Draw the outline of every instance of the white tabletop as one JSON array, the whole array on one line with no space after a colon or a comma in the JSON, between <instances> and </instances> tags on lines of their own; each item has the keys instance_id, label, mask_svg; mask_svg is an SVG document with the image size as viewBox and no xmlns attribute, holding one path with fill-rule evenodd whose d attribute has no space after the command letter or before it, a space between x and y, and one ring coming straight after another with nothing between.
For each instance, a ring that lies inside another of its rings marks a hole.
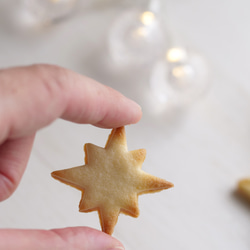
<instances>
[{"instance_id":1,"label":"white tabletop","mask_svg":"<svg viewBox=\"0 0 250 250\"><path fill-rule=\"evenodd\" d=\"M117 14L117 8L106 6L90 9L59 23L36 32L16 30L5 14L3 0L0 7L0 67L38 63L50 63L59 65L89 76L120 91L140 103L144 113L142 120L137 124L126 127L126 131L129 150L143 148L147 149L147 156L143 166L144 170L174 183L175 188L150 195L139 196L140 216L136 219L124 215L120 215L114 234L128 249L158 250L171 249L175 250L190 249L236 249L245 250L250 249L250 207L235 196L234 192L239 178L250 177L250 128L250 77L249 64L250 52L249 11L250 5L248 0L228 1L197 1L173 1L169 0L165 7L165 21L180 43L199 52L208 62L211 77L209 90L196 103L170 115L166 113L153 114L144 95L148 84L148 69L140 71L136 75L128 72L113 73L102 67L103 53L107 33L113 20ZM110 131L86 125L77 125L66 121L58 120L48 127L38 132L28 166L20 185L12 197L0 204L1 227L20 228L53 228L73 226L88 226L100 229L97 213L78 213L78 205L81 195L78 190L71 188L52 179L50 175L52 171L84 164L83 146L87 141L103 147Z\"/></svg>"}]
</instances>

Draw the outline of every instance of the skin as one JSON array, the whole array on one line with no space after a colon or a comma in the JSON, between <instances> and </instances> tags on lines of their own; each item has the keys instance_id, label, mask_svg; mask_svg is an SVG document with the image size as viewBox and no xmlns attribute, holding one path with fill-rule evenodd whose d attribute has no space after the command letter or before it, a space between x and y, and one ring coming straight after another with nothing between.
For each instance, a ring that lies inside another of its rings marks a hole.
<instances>
[{"instance_id":1,"label":"skin","mask_svg":"<svg viewBox=\"0 0 250 250\"><path fill-rule=\"evenodd\" d=\"M142 113L140 107L134 102L128 99L116 91L93 80L65 69L56 66L48 65L33 65L33 66L13 68L0 70L0 174L0 201L7 199L16 189L25 170L30 154L36 132L40 129L52 123L55 119L60 118L77 123L86 124L91 124L98 127L107 128L113 128L135 123L140 120ZM94 229L83 227L70 228L47 230L34 230L0 229L0 249L119 249L124 249L119 241L106 234Z\"/></svg>"}]
</instances>

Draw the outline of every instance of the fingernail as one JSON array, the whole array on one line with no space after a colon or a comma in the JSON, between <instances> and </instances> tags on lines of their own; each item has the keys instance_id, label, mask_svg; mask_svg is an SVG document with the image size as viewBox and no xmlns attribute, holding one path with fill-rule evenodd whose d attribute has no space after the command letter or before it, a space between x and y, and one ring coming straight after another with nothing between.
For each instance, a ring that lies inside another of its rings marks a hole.
<instances>
[{"instance_id":1,"label":"fingernail","mask_svg":"<svg viewBox=\"0 0 250 250\"><path fill-rule=\"evenodd\" d=\"M123 243L121 243L117 240L116 239L112 238L112 243L106 248L104 249L109 250L125 250L125 247L121 244Z\"/></svg>"},{"instance_id":2,"label":"fingernail","mask_svg":"<svg viewBox=\"0 0 250 250\"><path fill-rule=\"evenodd\" d=\"M132 123L136 123L141 119L142 113L142 109L140 105L135 102L131 100L129 101L131 102L133 106L133 110L132 108L130 115L131 113L132 119Z\"/></svg>"}]
</instances>

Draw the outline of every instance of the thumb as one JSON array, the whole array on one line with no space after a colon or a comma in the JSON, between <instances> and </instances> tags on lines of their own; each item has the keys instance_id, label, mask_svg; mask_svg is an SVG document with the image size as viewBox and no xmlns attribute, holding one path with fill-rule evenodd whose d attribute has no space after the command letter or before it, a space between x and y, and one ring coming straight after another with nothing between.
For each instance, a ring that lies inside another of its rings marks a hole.
<instances>
[{"instance_id":1,"label":"thumb","mask_svg":"<svg viewBox=\"0 0 250 250\"><path fill-rule=\"evenodd\" d=\"M21 250L23 249L28 250L35 249L39 250L48 249L69 250L67 249L92 250L124 250L124 248L120 242L114 238L109 235L97 230L86 227L73 227L69 228L48 230L37 230L15 229L0 229L0 249L16 249Z\"/></svg>"}]
</instances>

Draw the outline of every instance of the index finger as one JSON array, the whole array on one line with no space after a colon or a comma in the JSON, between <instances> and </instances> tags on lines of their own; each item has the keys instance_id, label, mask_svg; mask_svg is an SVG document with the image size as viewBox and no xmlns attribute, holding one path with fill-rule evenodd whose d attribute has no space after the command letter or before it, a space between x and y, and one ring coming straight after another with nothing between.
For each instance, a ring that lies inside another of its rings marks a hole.
<instances>
[{"instance_id":1,"label":"index finger","mask_svg":"<svg viewBox=\"0 0 250 250\"><path fill-rule=\"evenodd\" d=\"M101 127L112 128L134 123L139 121L142 114L139 105L124 96L118 92L91 79L68 70L56 66L46 65L33 65L35 66L13 68L0 71L0 98L1 102L0 109L0 131L2 131L0 138L0 143L7 139L17 138L33 133L37 130L49 124L57 118L62 118L73 122L82 123L87 123Z\"/></svg>"}]
</instances>

